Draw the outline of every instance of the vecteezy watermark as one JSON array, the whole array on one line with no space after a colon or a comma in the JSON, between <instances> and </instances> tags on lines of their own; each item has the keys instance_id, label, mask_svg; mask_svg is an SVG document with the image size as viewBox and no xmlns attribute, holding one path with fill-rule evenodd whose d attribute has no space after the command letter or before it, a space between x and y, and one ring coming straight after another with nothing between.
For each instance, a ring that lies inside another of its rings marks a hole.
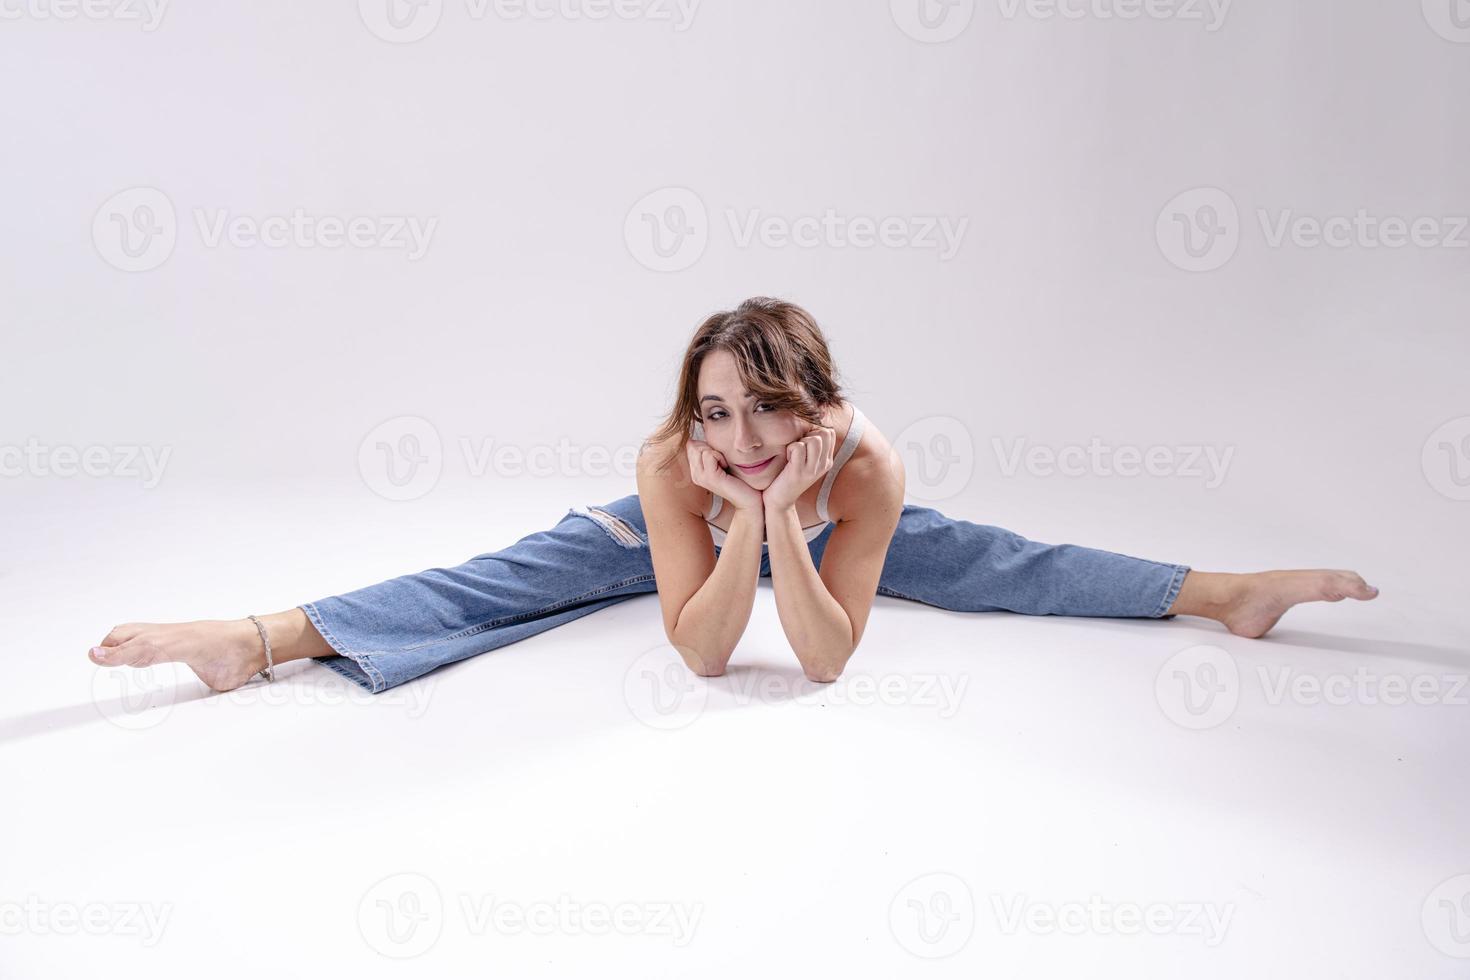
<instances>
[{"instance_id":1,"label":"vecteezy watermark","mask_svg":"<svg viewBox=\"0 0 1470 980\"><path fill-rule=\"evenodd\" d=\"M108 21L138 25L145 32L154 32L160 25L171 0L0 0L0 21L17 21L22 20L71 22L79 19L93 22Z\"/></svg>"},{"instance_id":2,"label":"vecteezy watermark","mask_svg":"<svg viewBox=\"0 0 1470 980\"><path fill-rule=\"evenodd\" d=\"M660 644L642 653L630 663L624 674L623 689L624 702L634 717L650 727L662 730L680 729L694 722L703 712L708 700L709 686L705 678L697 676L685 663L683 654L673 644Z\"/></svg>"},{"instance_id":3,"label":"vecteezy watermark","mask_svg":"<svg viewBox=\"0 0 1470 980\"><path fill-rule=\"evenodd\" d=\"M1295 706L1376 707L1470 706L1470 673L1380 672L1362 665L1350 671L1304 672L1289 664L1257 665L1255 675L1259 684L1262 704L1267 707ZM1155 678L1155 699L1166 717L1182 727L1197 730L1217 727L1229 719L1237 708L1243 692L1242 677L1235 659L1221 647L1197 644L1173 655L1162 665Z\"/></svg>"},{"instance_id":4,"label":"vecteezy watermark","mask_svg":"<svg viewBox=\"0 0 1470 980\"><path fill-rule=\"evenodd\" d=\"M487 437L476 440L462 436L457 443L465 470L471 477L532 478L564 477L569 478L634 477L639 446L628 444L611 447L599 444L576 444L563 437L554 444L519 445ZM375 426L358 445L358 472L369 489L388 500L404 501L422 498L436 487L446 463L444 444L436 425L420 416L396 416Z\"/></svg>"},{"instance_id":5,"label":"vecteezy watermark","mask_svg":"<svg viewBox=\"0 0 1470 980\"><path fill-rule=\"evenodd\" d=\"M711 237L707 211L702 199L690 189L681 187L665 187L647 194L633 205L626 215L623 228L625 245L636 261L653 271L664 272L680 271L693 265L703 254Z\"/></svg>"},{"instance_id":6,"label":"vecteezy watermark","mask_svg":"<svg viewBox=\"0 0 1470 980\"><path fill-rule=\"evenodd\" d=\"M645 902L577 900L563 891L556 899L524 901L496 897L492 895L460 894L460 904L468 931L475 936L491 932L503 935L569 936L642 935L668 938L674 947L683 948L691 943L704 910L703 902L649 901Z\"/></svg>"},{"instance_id":7,"label":"vecteezy watermark","mask_svg":"<svg viewBox=\"0 0 1470 980\"><path fill-rule=\"evenodd\" d=\"M1331 249L1393 250L1408 247L1423 249L1470 249L1470 215L1383 215L1361 207L1350 214L1310 215L1287 208L1257 208L1255 212L1264 243L1268 248ZM1195 272L1213 271L1224 266L1235 254L1242 240L1242 225L1236 203L1228 193L1216 187L1199 187L1181 193L1167 203L1156 219L1156 239L1163 256L1178 268Z\"/></svg>"},{"instance_id":8,"label":"vecteezy watermark","mask_svg":"<svg viewBox=\"0 0 1470 980\"><path fill-rule=\"evenodd\" d=\"M1443 39L1456 43L1470 44L1470 0L1421 0L1423 15L1430 28Z\"/></svg>"},{"instance_id":9,"label":"vecteezy watermark","mask_svg":"<svg viewBox=\"0 0 1470 980\"><path fill-rule=\"evenodd\" d=\"M1434 948L1447 956L1460 959L1470 959L1470 874L1460 874L1447 879L1432 889L1423 902L1421 910L1421 923L1425 936Z\"/></svg>"},{"instance_id":10,"label":"vecteezy watermark","mask_svg":"<svg viewBox=\"0 0 1470 980\"><path fill-rule=\"evenodd\" d=\"M960 419L950 416L924 416L909 424L893 439L892 444L900 454L905 470L906 496L933 503L954 497L967 487L973 475L976 457L973 440L968 426Z\"/></svg>"},{"instance_id":11,"label":"vecteezy watermark","mask_svg":"<svg viewBox=\"0 0 1470 980\"><path fill-rule=\"evenodd\" d=\"M1032 900L1023 894L1009 895L991 894L990 902L1000 933L1010 936L1022 931L1038 935L1137 935L1198 937L1211 949L1223 942L1235 911L1234 903L1159 901L1144 903L1108 900L1097 894L1090 895L1086 901L1049 902Z\"/></svg>"},{"instance_id":12,"label":"vecteezy watermark","mask_svg":"<svg viewBox=\"0 0 1470 980\"><path fill-rule=\"evenodd\" d=\"M199 243L206 249L339 249L403 251L408 261L418 261L427 253L440 219L410 215L357 215L313 214L298 206L285 213L261 215L236 213L227 209L195 207L191 212ZM126 272L150 271L162 265L174 252L181 231L173 203L167 194L155 187L133 187L112 196L95 213L92 224L92 238L99 255L111 266Z\"/></svg>"},{"instance_id":13,"label":"vecteezy watermark","mask_svg":"<svg viewBox=\"0 0 1470 980\"><path fill-rule=\"evenodd\" d=\"M746 707L753 703L897 708L933 711L938 718L948 720L957 714L971 679L968 675L890 672L875 674L849 670L830 683L811 681L803 676L794 680L782 673L747 671L704 679L693 672L675 646L661 643L637 656L624 673L624 702L635 718L656 729L671 730L686 727L703 715L712 687L732 693L736 704Z\"/></svg>"},{"instance_id":14,"label":"vecteezy watermark","mask_svg":"<svg viewBox=\"0 0 1470 980\"><path fill-rule=\"evenodd\" d=\"M1421 468L1427 482L1437 492L1449 499L1459 501L1470 500L1470 416L1463 416L1447 421L1432 431L1423 445L1421 455Z\"/></svg>"},{"instance_id":15,"label":"vecteezy watermark","mask_svg":"<svg viewBox=\"0 0 1470 980\"><path fill-rule=\"evenodd\" d=\"M122 936L140 939L143 946L151 948L160 941L174 910L173 902L94 901L82 903L65 901L49 902L32 893L23 901L0 900L0 936L73 936L81 934L96 936Z\"/></svg>"},{"instance_id":16,"label":"vecteezy watermark","mask_svg":"<svg viewBox=\"0 0 1470 980\"><path fill-rule=\"evenodd\" d=\"M166 445L159 448L139 444L93 445L78 447L66 444L47 445L30 436L24 444L0 444L0 479L27 476L41 478L69 478L81 475L97 478L141 479L143 489L153 489L160 483L174 447Z\"/></svg>"},{"instance_id":17,"label":"vecteezy watermark","mask_svg":"<svg viewBox=\"0 0 1470 980\"><path fill-rule=\"evenodd\" d=\"M422 497L436 486L443 468L442 442L436 427L428 420L415 416L398 416L379 424L365 436L359 447L358 458L359 473L372 491L388 500L403 501Z\"/></svg>"},{"instance_id":18,"label":"vecteezy watermark","mask_svg":"<svg viewBox=\"0 0 1470 980\"><path fill-rule=\"evenodd\" d=\"M1406 217L1394 215L1377 215L1359 207L1353 215L1330 215L1323 217L1297 213L1290 209L1279 209L1274 213L1261 207L1256 214L1266 242L1270 248L1281 248L1287 241L1299 248L1314 248L1324 246L1331 248L1395 249L1404 247L1462 249L1470 247L1470 237L1465 233L1470 224L1470 216L1459 215Z\"/></svg>"},{"instance_id":19,"label":"vecteezy watermark","mask_svg":"<svg viewBox=\"0 0 1470 980\"><path fill-rule=\"evenodd\" d=\"M396 959L406 959L422 955L436 944L444 929L444 901L437 884L425 875L409 872L386 876L364 891L357 910L357 922L360 934L369 947L383 956Z\"/></svg>"},{"instance_id":20,"label":"vecteezy watermark","mask_svg":"<svg viewBox=\"0 0 1470 980\"><path fill-rule=\"evenodd\" d=\"M700 0L464 0L465 13L471 21L480 22L491 16L502 22L537 21L596 22L610 19L672 24L674 32L685 32L691 27ZM444 11L444 0L358 0L359 14L363 23L374 36L391 43L411 43L424 39L438 27Z\"/></svg>"},{"instance_id":21,"label":"vecteezy watermark","mask_svg":"<svg viewBox=\"0 0 1470 980\"><path fill-rule=\"evenodd\" d=\"M970 222L969 216L844 214L829 206L821 213L793 216L767 213L759 209L723 209L733 247L856 249L884 248L898 250L933 251L941 262L950 260L959 250ZM686 187L664 187L641 197L625 215L623 231L626 248L636 261L653 271L672 272L690 268L704 253L714 231L703 199Z\"/></svg>"},{"instance_id":22,"label":"vecteezy watermark","mask_svg":"<svg viewBox=\"0 0 1470 980\"><path fill-rule=\"evenodd\" d=\"M963 878L947 872L931 872L912 879L898 890L889 904L888 917L890 932L898 944L909 953L924 959L941 959L953 955L963 949L973 935L976 925L976 909L971 889Z\"/></svg>"},{"instance_id":23,"label":"vecteezy watermark","mask_svg":"<svg viewBox=\"0 0 1470 980\"><path fill-rule=\"evenodd\" d=\"M1300 705L1366 706L1447 705L1464 707L1470 704L1466 691L1470 675L1459 673L1438 674L1426 673L1377 672L1361 666L1350 672L1336 671L1320 675L1300 672L1289 665L1260 665L1257 670L1267 705L1278 706L1284 703Z\"/></svg>"},{"instance_id":24,"label":"vecteezy watermark","mask_svg":"<svg viewBox=\"0 0 1470 980\"><path fill-rule=\"evenodd\" d=\"M496 935L571 936L651 936L668 939L678 949L691 943L704 912L703 902L581 900L563 891L553 899L524 900L486 893L458 892L447 907L437 882L419 873L398 873L378 881L366 890L358 905L358 928L368 946L386 957L401 959L422 955L438 941L452 912L458 912L463 929L472 936Z\"/></svg>"},{"instance_id":25,"label":"vecteezy watermark","mask_svg":"<svg viewBox=\"0 0 1470 980\"><path fill-rule=\"evenodd\" d=\"M1166 259L1179 268L1194 272L1212 271L1222 267L1234 256L1240 241L1240 225L1238 211L1234 201L1225 191L1212 187L1201 187L1182 192L1168 202L1157 216L1155 230L1157 244Z\"/></svg>"},{"instance_id":26,"label":"vecteezy watermark","mask_svg":"<svg viewBox=\"0 0 1470 980\"><path fill-rule=\"evenodd\" d=\"M1155 700L1167 718L1184 728L1199 730L1214 727L1222 723L1233 714L1240 698L1240 683L1238 666L1232 656L1222 648L1206 644L1188 647L1168 658L1155 675Z\"/></svg>"},{"instance_id":27,"label":"vecteezy watermark","mask_svg":"<svg viewBox=\"0 0 1470 980\"><path fill-rule=\"evenodd\" d=\"M346 679L308 683L280 678L273 684L254 678L243 686L227 692L212 692L192 704L190 712L220 705L338 709L345 705L381 711L401 707L408 718L415 721L425 715L438 681L430 676L375 694ZM91 699L100 716L123 730L137 731L155 728L169 718L180 697L198 689L202 684L185 663L171 662L142 668L97 666L92 678Z\"/></svg>"},{"instance_id":28,"label":"vecteezy watermark","mask_svg":"<svg viewBox=\"0 0 1470 980\"><path fill-rule=\"evenodd\" d=\"M1144 448L1131 445L1109 446L1094 436L1087 445L1067 445L1057 448L1041 445L1027 447L1025 438L1017 438L1009 448L1001 438L992 437L992 446L1002 475L1013 478L1023 467L1030 476L1048 477L1058 473L1064 476L1136 477L1142 475L1165 478L1201 479L1205 489L1215 489L1223 483L1235 450L1234 445L1218 450L1213 446L1185 445L1175 446L1155 445Z\"/></svg>"},{"instance_id":29,"label":"vecteezy watermark","mask_svg":"<svg viewBox=\"0 0 1470 980\"><path fill-rule=\"evenodd\" d=\"M821 215L790 216L765 214L759 209L747 210L743 216L731 207L725 213L735 246L746 249L755 241L768 248L796 247L837 249L882 247L891 249L934 250L940 262L949 261L959 250L970 221L969 216L925 215L845 215L827 207Z\"/></svg>"},{"instance_id":30,"label":"vecteezy watermark","mask_svg":"<svg viewBox=\"0 0 1470 980\"><path fill-rule=\"evenodd\" d=\"M955 38L967 28L974 16L976 5L975 0L890 0L890 12L895 23L903 33L918 41L926 43L941 43Z\"/></svg>"},{"instance_id":31,"label":"vecteezy watermark","mask_svg":"<svg viewBox=\"0 0 1470 980\"><path fill-rule=\"evenodd\" d=\"M136 731L152 728L162 723L172 711L181 691L186 690L191 673L185 665L178 663L167 663L142 668L97 666L91 680L91 700L99 715L120 729Z\"/></svg>"},{"instance_id":32,"label":"vecteezy watermark","mask_svg":"<svg viewBox=\"0 0 1470 980\"><path fill-rule=\"evenodd\" d=\"M1129 21L1142 19L1160 21L1199 22L1206 32L1214 33L1222 27L1233 0L996 0L1003 18L1012 21L1022 16L1043 21L1058 19L1067 20Z\"/></svg>"}]
</instances>

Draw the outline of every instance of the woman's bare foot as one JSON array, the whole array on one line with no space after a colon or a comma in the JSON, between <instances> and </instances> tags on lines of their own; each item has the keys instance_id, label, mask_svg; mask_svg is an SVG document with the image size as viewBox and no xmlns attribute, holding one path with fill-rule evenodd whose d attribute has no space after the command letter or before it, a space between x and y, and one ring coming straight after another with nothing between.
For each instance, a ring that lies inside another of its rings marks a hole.
<instances>
[{"instance_id":1,"label":"woman's bare foot","mask_svg":"<svg viewBox=\"0 0 1470 980\"><path fill-rule=\"evenodd\" d=\"M244 620L212 620L170 624L128 623L117 626L89 654L91 660L99 665L143 667L166 662L183 662L212 690L222 692L241 687L266 666L264 647L254 623Z\"/></svg>"},{"instance_id":2,"label":"woman's bare foot","mask_svg":"<svg viewBox=\"0 0 1470 980\"><path fill-rule=\"evenodd\" d=\"M1297 603L1309 601L1341 601L1344 597L1370 601L1378 595L1377 587L1369 586L1357 573L1347 570L1313 569L1309 570L1278 570L1247 574L1188 572L1179 594L1168 612L1172 614L1197 615L1218 620L1236 635L1258 639L1273 628L1285 612Z\"/></svg>"}]
</instances>

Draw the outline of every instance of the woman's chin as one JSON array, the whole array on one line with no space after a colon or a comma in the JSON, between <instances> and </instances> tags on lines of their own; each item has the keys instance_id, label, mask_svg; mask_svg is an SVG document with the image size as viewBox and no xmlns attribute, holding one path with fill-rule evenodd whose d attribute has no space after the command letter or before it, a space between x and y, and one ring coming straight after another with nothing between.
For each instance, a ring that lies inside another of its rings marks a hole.
<instances>
[{"instance_id":1,"label":"woman's chin","mask_svg":"<svg viewBox=\"0 0 1470 980\"><path fill-rule=\"evenodd\" d=\"M741 480L756 489L763 489L771 484L777 474L776 467L773 465L754 475L743 472L737 466L735 470Z\"/></svg>"}]
</instances>

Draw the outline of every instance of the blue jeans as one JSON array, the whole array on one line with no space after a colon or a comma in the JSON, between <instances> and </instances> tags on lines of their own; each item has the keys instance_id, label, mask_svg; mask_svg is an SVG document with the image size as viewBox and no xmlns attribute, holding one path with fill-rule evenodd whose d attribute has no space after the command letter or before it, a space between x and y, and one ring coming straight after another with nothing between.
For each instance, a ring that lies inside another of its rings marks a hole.
<instances>
[{"instance_id":1,"label":"blue jeans","mask_svg":"<svg viewBox=\"0 0 1470 980\"><path fill-rule=\"evenodd\" d=\"M501 550L479 555L459 565L428 569L299 606L337 655L316 660L376 694L423 675L437 667L499 648L638 595L657 592L645 523L637 493L598 507L572 507L553 528L529 534ZM1165 618L1190 566L1159 562L1068 544L1053 545L1030 541L1010 531L947 516L931 508L906 504L887 552L877 593L955 611L1006 611L1035 615ZM807 545L818 569L834 524ZM769 556L763 551L759 574L769 577Z\"/></svg>"}]
</instances>

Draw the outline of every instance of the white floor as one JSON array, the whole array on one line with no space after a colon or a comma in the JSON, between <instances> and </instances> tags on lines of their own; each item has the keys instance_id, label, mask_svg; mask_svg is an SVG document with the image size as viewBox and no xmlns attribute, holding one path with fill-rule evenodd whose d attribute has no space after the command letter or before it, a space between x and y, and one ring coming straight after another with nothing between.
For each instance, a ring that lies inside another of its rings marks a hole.
<instances>
[{"instance_id":1,"label":"white floor","mask_svg":"<svg viewBox=\"0 0 1470 980\"><path fill-rule=\"evenodd\" d=\"M1379 601L1299 607L1263 642L1234 638L1213 624L960 614L879 598L859 654L837 685L807 684L783 641L768 580L731 672L711 681L659 671L671 661L650 594L371 698L318 664L292 663L276 682L217 697L169 667L125 676L91 667L84 654L115 622L223 618L268 611L491 550L556 521L571 503L600 503L632 490L617 483L456 492L395 506L353 487L167 485L147 492L80 481L10 485L0 588L9 681L0 695L0 769L10 790L0 862L0 977L362 977L741 976L818 970L839 976L1440 978L1470 975L1470 786L1469 637L1454 556L1386 541L1340 542L1283 521L1198 521L1133 487L1083 500L1075 483L1007 500L992 514L967 498L940 509L1029 534L1223 570L1353 564L1384 591ZM1184 702L1183 677L1216 682L1215 700Z\"/></svg>"}]
</instances>

